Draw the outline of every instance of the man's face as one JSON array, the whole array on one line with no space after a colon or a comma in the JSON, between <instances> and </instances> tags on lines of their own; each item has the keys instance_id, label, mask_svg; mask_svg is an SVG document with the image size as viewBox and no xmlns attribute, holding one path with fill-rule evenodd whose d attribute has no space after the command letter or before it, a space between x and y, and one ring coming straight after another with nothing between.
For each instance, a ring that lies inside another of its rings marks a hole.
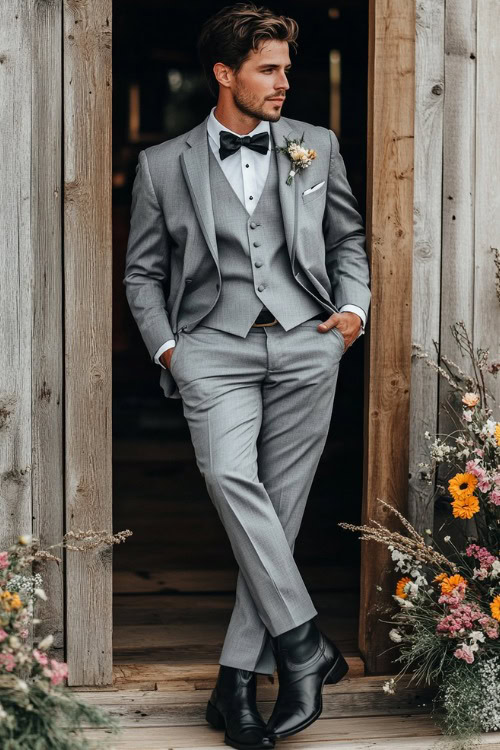
<instances>
[{"instance_id":1,"label":"man's face","mask_svg":"<svg viewBox=\"0 0 500 750\"><path fill-rule=\"evenodd\" d=\"M257 52L252 50L238 72L232 74L232 82L231 89L235 105L239 109L246 114L261 120L278 121L281 115L281 111L289 85L286 73L291 68L288 46L288 42L275 40L264 40L259 46Z\"/></svg>"}]
</instances>

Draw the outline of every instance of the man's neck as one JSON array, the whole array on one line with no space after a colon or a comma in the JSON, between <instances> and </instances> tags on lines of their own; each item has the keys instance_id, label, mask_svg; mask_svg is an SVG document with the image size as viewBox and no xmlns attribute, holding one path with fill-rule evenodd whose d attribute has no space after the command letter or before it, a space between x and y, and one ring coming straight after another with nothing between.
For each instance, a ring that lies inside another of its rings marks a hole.
<instances>
[{"instance_id":1,"label":"man's neck","mask_svg":"<svg viewBox=\"0 0 500 750\"><path fill-rule=\"evenodd\" d=\"M214 111L214 115L219 123L233 132L241 135L245 135L249 133L257 127L261 120L256 118L252 118L243 114L238 111L234 112L227 112L218 103Z\"/></svg>"}]
</instances>

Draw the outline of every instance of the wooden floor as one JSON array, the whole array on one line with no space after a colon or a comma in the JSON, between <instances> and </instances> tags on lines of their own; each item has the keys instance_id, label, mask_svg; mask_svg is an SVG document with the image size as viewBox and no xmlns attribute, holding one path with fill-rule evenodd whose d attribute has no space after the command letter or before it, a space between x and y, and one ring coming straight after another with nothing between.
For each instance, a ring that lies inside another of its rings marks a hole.
<instances>
[{"instance_id":1,"label":"wooden floor","mask_svg":"<svg viewBox=\"0 0 500 750\"><path fill-rule=\"evenodd\" d=\"M122 443L116 446L114 480L114 529L130 528L134 535L114 549L113 608L114 685L99 689L73 687L74 692L118 716L123 732L116 739L101 731L87 730L98 746L112 750L174 750L178 748L225 748L223 733L212 728L205 720L206 705L217 676L219 656L233 605L237 570L226 536L206 493L187 441L163 445L153 442L146 449ZM439 739L439 733L428 715L432 692L405 686L393 697L382 691L383 677L367 677L357 645L359 601L358 543L354 536L339 533L336 520L358 521L353 488L336 483L336 499L331 497L331 462L347 462L345 441L332 440L319 469L296 551L302 576L316 606L322 630L338 644L349 663L349 673L340 683L323 688L323 716L305 731L277 743L275 747L398 750L429 750ZM277 693L278 683L258 674L258 706L265 720L270 715ZM500 750L495 737L485 736L484 743Z\"/></svg>"},{"instance_id":2,"label":"wooden floor","mask_svg":"<svg viewBox=\"0 0 500 750\"><path fill-rule=\"evenodd\" d=\"M74 692L85 700L108 710L120 718L121 734L114 738L104 731L87 729L86 734L97 746L111 750L175 750L179 748L225 748L223 733L212 728L205 720L205 708L218 673L218 657L233 602L234 577L231 571L175 570L145 574L119 570L115 575L114 614L114 684L101 689L73 688ZM405 685L392 697L381 690L386 677L368 677L364 675L364 665L356 647L358 592L352 589L353 580L347 569L342 576L329 569L329 577L322 569L306 569L303 573L318 609L322 627L341 647L349 663L349 673L340 683L323 687L323 716L305 731L278 743L275 747L392 750L423 750L443 746L438 729L428 715L433 692ZM273 680L258 674L258 707L265 720L270 714L278 692L277 674ZM499 737L484 735L483 744L500 750ZM336 582L335 591L331 589L331 574Z\"/></svg>"}]
</instances>

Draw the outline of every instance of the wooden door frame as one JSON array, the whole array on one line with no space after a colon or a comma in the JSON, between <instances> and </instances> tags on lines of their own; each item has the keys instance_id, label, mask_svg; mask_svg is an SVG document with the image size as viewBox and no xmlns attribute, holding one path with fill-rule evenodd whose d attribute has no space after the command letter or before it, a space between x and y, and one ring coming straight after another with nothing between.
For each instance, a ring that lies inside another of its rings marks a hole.
<instances>
[{"instance_id":1,"label":"wooden door frame","mask_svg":"<svg viewBox=\"0 0 500 750\"><path fill-rule=\"evenodd\" d=\"M111 335L112 328L111 143L111 0L86 0L85 4L63 0L63 21L64 197L63 224L64 232L65 512L66 528L112 528ZM406 513L408 490L408 475L413 217L413 146L415 14L414 4L396 0L369 0L367 227L367 250L370 257L372 300L365 344L365 408L363 518L392 523L376 502L380 495ZM84 555L69 551L66 555L66 656L72 685L112 685L112 549ZM384 650L386 628L380 623L375 607L379 598L376 586L387 581L387 554L384 548L362 547L359 644L370 673L388 671L387 657L378 656Z\"/></svg>"}]
</instances>

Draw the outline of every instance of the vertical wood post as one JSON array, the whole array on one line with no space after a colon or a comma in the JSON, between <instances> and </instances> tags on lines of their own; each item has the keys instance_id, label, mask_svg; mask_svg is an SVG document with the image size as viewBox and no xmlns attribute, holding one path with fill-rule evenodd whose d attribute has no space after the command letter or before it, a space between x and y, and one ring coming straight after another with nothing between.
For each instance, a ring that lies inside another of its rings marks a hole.
<instances>
[{"instance_id":1,"label":"vertical wood post","mask_svg":"<svg viewBox=\"0 0 500 750\"><path fill-rule=\"evenodd\" d=\"M112 472L111 393L112 320L111 149L111 0L63 1L64 204L65 357L66 529L103 529L112 532ZM68 551L66 556L67 632L67 653L70 685L102 685L112 683L112 547L100 551L80 553Z\"/></svg>"},{"instance_id":2,"label":"vertical wood post","mask_svg":"<svg viewBox=\"0 0 500 750\"><path fill-rule=\"evenodd\" d=\"M363 522L373 518L384 524L394 524L393 518L378 503L377 498L382 497L406 514L408 502L409 399L411 366L413 207L415 13L414 3L394 0L370 0L369 14L368 152L367 228L368 250L370 256L372 300L369 330L366 341L364 486L363 497ZM378 605L383 597L376 587L391 588L393 576L388 575L390 558L386 548L373 542L362 542L362 568L360 626L360 645L369 674L390 670L390 657L381 654L387 647L386 635L388 626L380 622Z\"/></svg>"}]
</instances>

